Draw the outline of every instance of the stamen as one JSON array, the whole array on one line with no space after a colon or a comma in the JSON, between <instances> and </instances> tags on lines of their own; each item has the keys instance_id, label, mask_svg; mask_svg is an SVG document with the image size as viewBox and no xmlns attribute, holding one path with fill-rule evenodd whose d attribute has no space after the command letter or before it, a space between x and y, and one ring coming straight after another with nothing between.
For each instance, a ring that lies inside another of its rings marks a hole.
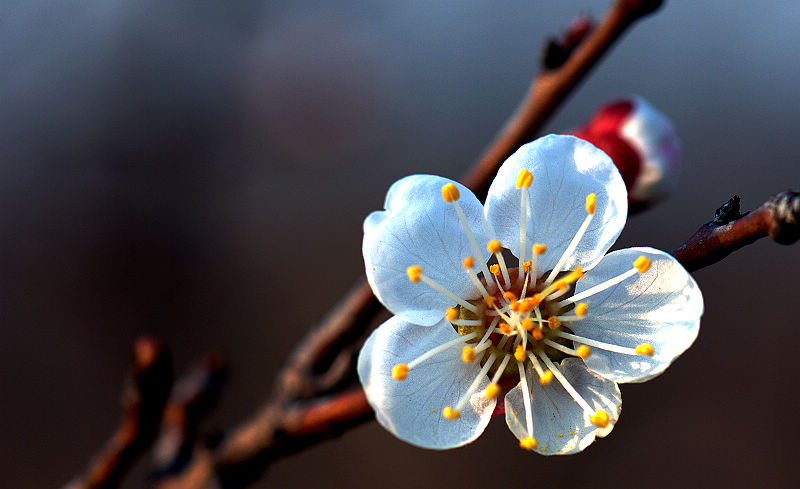
<instances>
[{"instance_id":1,"label":"stamen","mask_svg":"<svg viewBox=\"0 0 800 489\"><path fill-rule=\"evenodd\" d=\"M501 243L497 240L490 240L487 246L488 251L494 254L498 262L499 268L501 270L506 288L508 288L511 286L509 273L502 254L502 247Z\"/></svg>"},{"instance_id":2,"label":"stamen","mask_svg":"<svg viewBox=\"0 0 800 489\"><path fill-rule=\"evenodd\" d=\"M517 364L519 372L526 417L527 431L528 437L532 436L533 430L532 412L531 403L531 395L527 381L527 377L524 366L524 363L520 361Z\"/></svg>"},{"instance_id":3,"label":"stamen","mask_svg":"<svg viewBox=\"0 0 800 489\"><path fill-rule=\"evenodd\" d=\"M453 325L460 326L482 326L483 324L483 320L475 319L477 320L450 320L450 321Z\"/></svg>"},{"instance_id":4,"label":"stamen","mask_svg":"<svg viewBox=\"0 0 800 489\"><path fill-rule=\"evenodd\" d=\"M557 290L566 291L567 287L581 278L585 275L582 267L579 264L575 269L553 283L540 292L541 297L546 297L548 296Z\"/></svg>"},{"instance_id":5,"label":"stamen","mask_svg":"<svg viewBox=\"0 0 800 489\"><path fill-rule=\"evenodd\" d=\"M531 436L521 439L519 443L521 448L528 450L534 450L538 445L537 440Z\"/></svg>"},{"instance_id":6,"label":"stamen","mask_svg":"<svg viewBox=\"0 0 800 489\"><path fill-rule=\"evenodd\" d=\"M519 262L521 263L525 262L526 242L527 210L527 190L531 185L533 177L530 171L526 169L521 169L516 182L517 189L521 189L520 208L520 229ZM518 274L518 281L522 280L522 274Z\"/></svg>"},{"instance_id":7,"label":"stamen","mask_svg":"<svg viewBox=\"0 0 800 489\"><path fill-rule=\"evenodd\" d=\"M539 377L539 381L540 385L545 385L549 384L552 380L553 374L549 371L544 371L536 357L532 352L528 352L528 357L537 373Z\"/></svg>"},{"instance_id":8,"label":"stamen","mask_svg":"<svg viewBox=\"0 0 800 489\"><path fill-rule=\"evenodd\" d=\"M470 363L474 361L476 357L476 356L475 352L473 348L469 346L464 346L462 350L462 354L461 356L462 360L466 363Z\"/></svg>"},{"instance_id":9,"label":"stamen","mask_svg":"<svg viewBox=\"0 0 800 489\"><path fill-rule=\"evenodd\" d=\"M643 255L639 256L633 263L633 267L636 268L639 273L645 273L651 267L652 261Z\"/></svg>"},{"instance_id":10,"label":"stamen","mask_svg":"<svg viewBox=\"0 0 800 489\"><path fill-rule=\"evenodd\" d=\"M560 304L564 305L577 302L607 289L639 273L643 273L647 271L651 265L651 261L644 256L640 256L633 264L633 268L623 273L604 282L562 301Z\"/></svg>"},{"instance_id":11,"label":"stamen","mask_svg":"<svg viewBox=\"0 0 800 489\"><path fill-rule=\"evenodd\" d=\"M526 331L530 331L534 326L534 321L529 317L524 319L523 319L521 323L522 328L526 330Z\"/></svg>"},{"instance_id":12,"label":"stamen","mask_svg":"<svg viewBox=\"0 0 800 489\"><path fill-rule=\"evenodd\" d=\"M511 355L504 355L502 360L491 380L491 383L496 385L502 375L505 371L507 365L511 358Z\"/></svg>"},{"instance_id":13,"label":"stamen","mask_svg":"<svg viewBox=\"0 0 800 489\"><path fill-rule=\"evenodd\" d=\"M421 280L422 281L435 290L465 308L475 313L479 312L478 308L453 293L422 273L422 269L420 265L416 265L408 267L407 272L409 278L412 283L417 283Z\"/></svg>"},{"instance_id":14,"label":"stamen","mask_svg":"<svg viewBox=\"0 0 800 489\"><path fill-rule=\"evenodd\" d=\"M448 308L445 314L445 316L448 320L452 322L458 318L458 311L456 308L452 307Z\"/></svg>"},{"instance_id":15,"label":"stamen","mask_svg":"<svg viewBox=\"0 0 800 489\"><path fill-rule=\"evenodd\" d=\"M479 246L475 237L458 202L459 194L457 187L452 182L442 186L442 194L445 201L453 204L459 219L464 229L474 254L479 258L483 256ZM484 277L488 280L489 276L489 271L487 265L483 260L479 260ZM452 197L456 199L447 200Z\"/></svg>"},{"instance_id":16,"label":"stamen","mask_svg":"<svg viewBox=\"0 0 800 489\"><path fill-rule=\"evenodd\" d=\"M568 347L549 339L550 338L545 338L542 342L551 347L568 355L577 357L584 358L588 357L591 352L589 348L584 345L580 345L577 349L573 349ZM582 346L585 349L581 349Z\"/></svg>"},{"instance_id":17,"label":"stamen","mask_svg":"<svg viewBox=\"0 0 800 489\"><path fill-rule=\"evenodd\" d=\"M444 200L448 203L452 203L458 200L460 196L458 189L454 183L448 183L441 188L442 195Z\"/></svg>"},{"instance_id":18,"label":"stamen","mask_svg":"<svg viewBox=\"0 0 800 489\"><path fill-rule=\"evenodd\" d=\"M463 265L473 283L480 292L484 298L489 296L488 292L484 286L484 285L478 278L476 273L473 269L474 265L474 258L471 256L467 256L463 261Z\"/></svg>"},{"instance_id":19,"label":"stamen","mask_svg":"<svg viewBox=\"0 0 800 489\"><path fill-rule=\"evenodd\" d=\"M604 428L608 426L609 422L609 414L602 410L598 410L594 415L590 416L590 422L599 428Z\"/></svg>"},{"instance_id":20,"label":"stamen","mask_svg":"<svg viewBox=\"0 0 800 489\"><path fill-rule=\"evenodd\" d=\"M536 328L531 331L531 335L534 340L539 341L543 340L544 339L544 335L541 329L542 328Z\"/></svg>"},{"instance_id":21,"label":"stamen","mask_svg":"<svg viewBox=\"0 0 800 489\"><path fill-rule=\"evenodd\" d=\"M558 317L554 316L552 316L548 318L548 327L552 330L559 328L561 324L561 322Z\"/></svg>"},{"instance_id":22,"label":"stamen","mask_svg":"<svg viewBox=\"0 0 800 489\"><path fill-rule=\"evenodd\" d=\"M577 316L579 317L583 317L587 315L588 310L588 306L584 303L578 303L575 307L574 311Z\"/></svg>"},{"instance_id":23,"label":"stamen","mask_svg":"<svg viewBox=\"0 0 800 489\"><path fill-rule=\"evenodd\" d=\"M498 384L494 383L490 383L485 390L484 395L487 399L493 399L497 397L500 392L500 387Z\"/></svg>"},{"instance_id":24,"label":"stamen","mask_svg":"<svg viewBox=\"0 0 800 489\"><path fill-rule=\"evenodd\" d=\"M398 364L393 367L392 372L392 376L394 380L401 381L405 380L407 377L409 366L406 364Z\"/></svg>"},{"instance_id":25,"label":"stamen","mask_svg":"<svg viewBox=\"0 0 800 489\"><path fill-rule=\"evenodd\" d=\"M442 411L443 416L447 419L452 420L456 420L460 418L460 413L459 411L454 409L450 406L446 406Z\"/></svg>"},{"instance_id":26,"label":"stamen","mask_svg":"<svg viewBox=\"0 0 800 489\"><path fill-rule=\"evenodd\" d=\"M581 407L583 410L591 415L595 414L594 410L586 401L575 389L566 378L547 356L544 352L539 352L540 357L548 368L565 389Z\"/></svg>"},{"instance_id":27,"label":"stamen","mask_svg":"<svg viewBox=\"0 0 800 489\"><path fill-rule=\"evenodd\" d=\"M567 339L593 347L607 351L628 355L644 355L651 356L654 352L652 345L646 344L642 344L635 348L629 348L602 342L562 331L557 331L556 334L560 337Z\"/></svg>"},{"instance_id":28,"label":"stamen","mask_svg":"<svg viewBox=\"0 0 800 489\"><path fill-rule=\"evenodd\" d=\"M456 405L456 411L460 411L470 398L477 390L482 380L484 380L489 370L497 357L497 353L492 353L487 360L483 367L477 375L473 382Z\"/></svg>"},{"instance_id":29,"label":"stamen","mask_svg":"<svg viewBox=\"0 0 800 489\"><path fill-rule=\"evenodd\" d=\"M526 351L522 344L520 344L516 346L516 347L514 355L515 359L519 362L523 362L525 360L526 356Z\"/></svg>"},{"instance_id":30,"label":"stamen","mask_svg":"<svg viewBox=\"0 0 800 489\"><path fill-rule=\"evenodd\" d=\"M479 336L480 332L473 332L442 344L424 353L412 361L408 363L408 368L412 369L426 360L460 343L463 343Z\"/></svg>"},{"instance_id":31,"label":"stamen","mask_svg":"<svg viewBox=\"0 0 800 489\"><path fill-rule=\"evenodd\" d=\"M572 254L588 228L592 220L595 210L595 206L596 198L595 194L588 194L586 201L587 216L581 225L570 243L553 269L545 282L548 286L562 269L567 260Z\"/></svg>"},{"instance_id":32,"label":"stamen","mask_svg":"<svg viewBox=\"0 0 800 489\"><path fill-rule=\"evenodd\" d=\"M538 256L546 252L547 246L541 243L537 243L532 246L532 258L530 268L531 266L531 273L532 281L535 282L537 277L538 260Z\"/></svg>"}]
</instances>

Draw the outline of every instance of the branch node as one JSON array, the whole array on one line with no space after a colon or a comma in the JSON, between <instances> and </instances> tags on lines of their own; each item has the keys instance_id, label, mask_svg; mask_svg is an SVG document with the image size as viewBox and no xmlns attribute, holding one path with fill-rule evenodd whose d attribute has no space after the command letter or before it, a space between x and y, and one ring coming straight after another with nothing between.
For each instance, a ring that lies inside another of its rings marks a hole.
<instances>
[{"instance_id":1,"label":"branch node","mask_svg":"<svg viewBox=\"0 0 800 489\"><path fill-rule=\"evenodd\" d=\"M722 225L727 224L738 219L743 216L740 212L740 195L735 195L715 211L715 215L713 221L715 225Z\"/></svg>"},{"instance_id":2,"label":"branch node","mask_svg":"<svg viewBox=\"0 0 800 489\"><path fill-rule=\"evenodd\" d=\"M800 192L788 190L772 197L767 203L773 218L767 231L769 236L778 243L786 245L792 244L800 239Z\"/></svg>"}]
</instances>

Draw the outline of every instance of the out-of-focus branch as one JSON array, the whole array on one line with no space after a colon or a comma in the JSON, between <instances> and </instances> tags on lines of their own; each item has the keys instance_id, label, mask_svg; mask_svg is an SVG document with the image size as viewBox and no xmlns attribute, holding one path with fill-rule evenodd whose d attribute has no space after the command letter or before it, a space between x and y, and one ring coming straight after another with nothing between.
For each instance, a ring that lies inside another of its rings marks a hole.
<instances>
[{"instance_id":1,"label":"out-of-focus branch","mask_svg":"<svg viewBox=\"0 0 800 489\"><path fill-rule=\"evenodd\" d=\"M793 191L787 191L775 195L757 209L742 216L739 212L739 197L736 196L718 210L715 219L703 225L683 244L671 252L674 256L690 272L716 263L735 251L767 235L777 242L783 244L791 244L800 239L800 193Z\"/></svg>"},{"instance_id":2,"label":"out-of-focus branch","mask_svg":"<svg viewBox=\"0 0 800 489\"><path fill-rule=\"evenodd\" d=\"M226 375L226 363L219 354L207 354L204 358L191 368L188 373L179 378L172 390L170 397L165 407L159 437L154 446L153 454L154 468L154 476L158 477L166 474L180 472L190 461L198 440L198 431L201 420L214 406L220 394Z\"/></svg>"},{"instance_id":3,"label":"out-of-focus branch","mask_svg":"<svg viewBox=\"0 0 800 489\"><path fill-rule=\"evenodd\" d=\"M120 480L131 466L152 443L157 434L162 414L172 383L172 365L170 353L157 341L151 338L139 338L134 345L133 353L132 370L123 390L122 402L123 414L120 426L104 448L90 463L85 472L66 485L64 489L110 489L118 486Z\"/></svg>"},{"instance_id":4,"label":"out-of-focus branch","mask_svg":"<svg viewBox=\"0 0 800 489\"><path fill-rule=\"evenodd\" d=\"M573 50L566 61L558 68L543 71L534 81L522 102L490 147L476 163L472 170L463 181L479 198L485 197L489 186L500 165L523 144L531 140L564 100L621 35L637 20L651 13L661 6L663 0L617 0L607 13L605 17Z\"/></svg>"}]
</instances>

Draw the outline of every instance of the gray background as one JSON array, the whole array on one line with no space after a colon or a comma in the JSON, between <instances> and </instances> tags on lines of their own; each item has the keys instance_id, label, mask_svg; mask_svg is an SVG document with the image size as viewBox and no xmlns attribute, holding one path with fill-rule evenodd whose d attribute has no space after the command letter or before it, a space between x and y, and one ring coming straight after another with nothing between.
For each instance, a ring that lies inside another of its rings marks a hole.
<instances>
[{"instance_id":1,"label":"gray background","mask_svg":"<svg viewBox=\"0 0 800 489\"><path fill-rule=\"evenodd\" d=\"M220 350L232 359L232 374L221 404L206 426L223 430L249 414L264 399L285 353L363 273L360 249L362 217L380 206L387 187L399 177L419 171L458 178L491 139L522 96L535 70L541 44L579 12L604 13L607 1L419 1L239 2L225 7L197 2L47 1L0 1L0 486L23 489L58 487L84 466L117 424L119 391L134 337L148 331L172 346L179 369L207 350ZM613 433L578 456L548 458L522 452L500 418L493 421L482 438L467 448L439 453L412 448L371 423L275 465L255 487L596 487L797 487L798 398L796 391L798 249L764 240L695 275L704 293L707 308L698 342L663 376L646 384L623 386L624 412ZM798 182L800 3L769 1L672 2L630 31L548 125L548 132L579 126L606 99L637 92L673 118L684 144L684 173L672 200L630 221L616 247L647 245L669 250L684 240L735 192L748 209ZM147 471L139 467L126 487L139 487Z\"/></svg>"}]
</instances>

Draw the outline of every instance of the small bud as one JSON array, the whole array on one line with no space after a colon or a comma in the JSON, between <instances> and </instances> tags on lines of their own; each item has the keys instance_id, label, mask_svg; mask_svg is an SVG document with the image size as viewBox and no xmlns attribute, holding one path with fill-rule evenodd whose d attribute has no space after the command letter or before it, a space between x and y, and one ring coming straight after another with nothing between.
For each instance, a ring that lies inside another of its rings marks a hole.
<instances>
[{"instance_id":1,"label":"small bud","mask_svg":"<svg viewBox=\"0 0 800 489\"><path fill-rule=\"evenodd\" d=\"M619 170L627 187L632 210L642 210L667 197L674 187L679 173L680 144L674 127L667 117L639 96L633 96L610 102L600 108L586 125L572 133L593 144L610 156Z\"/></svg>"}]
</instances>

